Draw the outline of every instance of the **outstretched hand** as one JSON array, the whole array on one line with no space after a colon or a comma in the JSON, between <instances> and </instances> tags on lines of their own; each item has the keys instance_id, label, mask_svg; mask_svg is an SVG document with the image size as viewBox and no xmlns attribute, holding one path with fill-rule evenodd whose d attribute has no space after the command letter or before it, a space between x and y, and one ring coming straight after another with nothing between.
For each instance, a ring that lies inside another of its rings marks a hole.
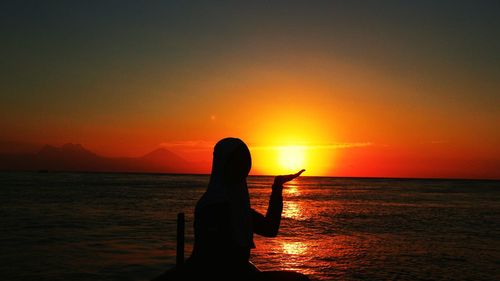
<instances>
[{"instance_id":1,"label":"outstretched hand","mask_svg":"<svg viewBox=\"0 0 500 281\"><path fill-rule=\"evenodd\" d=\"M303 169L298 172L294 174L276 176L274 182L273 186L281 186L285 183L290 181L300 176L305 170L306 169Z\"/></svg>"}]
</instances>

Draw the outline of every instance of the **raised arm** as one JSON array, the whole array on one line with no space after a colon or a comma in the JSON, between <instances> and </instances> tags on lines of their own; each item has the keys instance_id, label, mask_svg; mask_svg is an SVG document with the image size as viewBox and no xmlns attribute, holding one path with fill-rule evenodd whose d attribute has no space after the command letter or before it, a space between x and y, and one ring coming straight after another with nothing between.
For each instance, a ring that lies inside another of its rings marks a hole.
<instances>
[{"instance_id":1,"label":"raised arm","mask_svg":"<svg viewBox=\"0 0 500 281\"><path fill-rule=\"evenodd\" d=\"M267 211L265 216L256 211L252 209L252 213L253 227L255 233L267 237L275 237L277 236L280 225L283 206L283 198L282 196L283 184L294 179L306 170L302 170L297 173L289 175L277 176L274 181Z\"/></svg>"}]
</instances>

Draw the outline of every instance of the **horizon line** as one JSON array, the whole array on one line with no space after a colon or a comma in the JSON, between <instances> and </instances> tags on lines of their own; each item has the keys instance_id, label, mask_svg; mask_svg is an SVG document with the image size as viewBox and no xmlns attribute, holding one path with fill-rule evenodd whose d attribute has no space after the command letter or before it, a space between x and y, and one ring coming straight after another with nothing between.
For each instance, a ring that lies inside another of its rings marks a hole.
<instances>
[{"instance_id":1,"label":"horizon line","mask_svg":"<svg viewBox=\"0 0 500 281\"><path fill-rule=\"evenodd\" d=\"M126 174L149 175L162 175L185 176L210 176L210 173L179 173L157 172L137 172L115 171L111 172L101 171L81 171L59 170L49 170L42 169L38 170L0 170L0 173L63 173L86 174ZM350 179L364 179L397 180L431 180L454 181L500 181L500 178L462 178L432 177L397 177L375 176L323 176L305 175L301 175L301 177L316 178L327 178ZM252 174L248 177L274 177L278 175Z\"/></svg>"}]
</instances>

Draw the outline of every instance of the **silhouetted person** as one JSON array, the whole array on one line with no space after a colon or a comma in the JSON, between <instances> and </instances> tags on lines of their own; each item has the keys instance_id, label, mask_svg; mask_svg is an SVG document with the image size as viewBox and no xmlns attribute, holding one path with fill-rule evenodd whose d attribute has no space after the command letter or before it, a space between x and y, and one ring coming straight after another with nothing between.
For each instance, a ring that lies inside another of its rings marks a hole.
<instances>
[{"instance_id":1,"label":"silhouetted person","mask_svg":"<svg viewBox=\"0 0 500 281\"><path fill-rule=\"evenodd\" d=\"M238 280L309 280L307 276L299 273L288 271L274 271L260 272L249 260L251 248L255 248L253 237L254 233L267 237L275 237L278 233L283 205L282 191L283 184L299 176L304 170L294 174L283 176L277 176L274 181L267 211L265 216L251 208L246 180L251 168L251 157L248 148L242 140L235 138L225 138L218 142L214 148L212 170L211 176L207 190L198 202L195 209L194 229L195 239L192 255L188 258L183 266L168 271L154 280L208 279L208 277L223 278Z\"/></svg>"}]
</instances>

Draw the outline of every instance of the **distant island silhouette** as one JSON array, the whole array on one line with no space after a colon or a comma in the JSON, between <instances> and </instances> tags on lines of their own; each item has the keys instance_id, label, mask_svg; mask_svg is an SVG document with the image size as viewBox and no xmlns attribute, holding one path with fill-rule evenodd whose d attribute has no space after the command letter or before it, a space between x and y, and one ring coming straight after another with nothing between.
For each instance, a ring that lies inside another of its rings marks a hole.
<instances>
[{"instance_id":1,"label":"distant island silhouette","mask_svg":"<svg viewBox=\"0 0 500 281\"><path fill-rule=\"evenodd\" d=\"M35 171L48 172L52 171L93 172L133 172L156 173L207 173L206 169L207 163L199 162L190 162L178 155L164 148L159 148L139 157L109 157L101 156L87 149L80 144L67 143L59 147L49 145L45 145L36 149L34 145L28 146L24 144L21 148L30 148L22 150L23 149L9 151L3 150L0 153L0 170L5 171Z\"/></svg>"}]
</instances>

